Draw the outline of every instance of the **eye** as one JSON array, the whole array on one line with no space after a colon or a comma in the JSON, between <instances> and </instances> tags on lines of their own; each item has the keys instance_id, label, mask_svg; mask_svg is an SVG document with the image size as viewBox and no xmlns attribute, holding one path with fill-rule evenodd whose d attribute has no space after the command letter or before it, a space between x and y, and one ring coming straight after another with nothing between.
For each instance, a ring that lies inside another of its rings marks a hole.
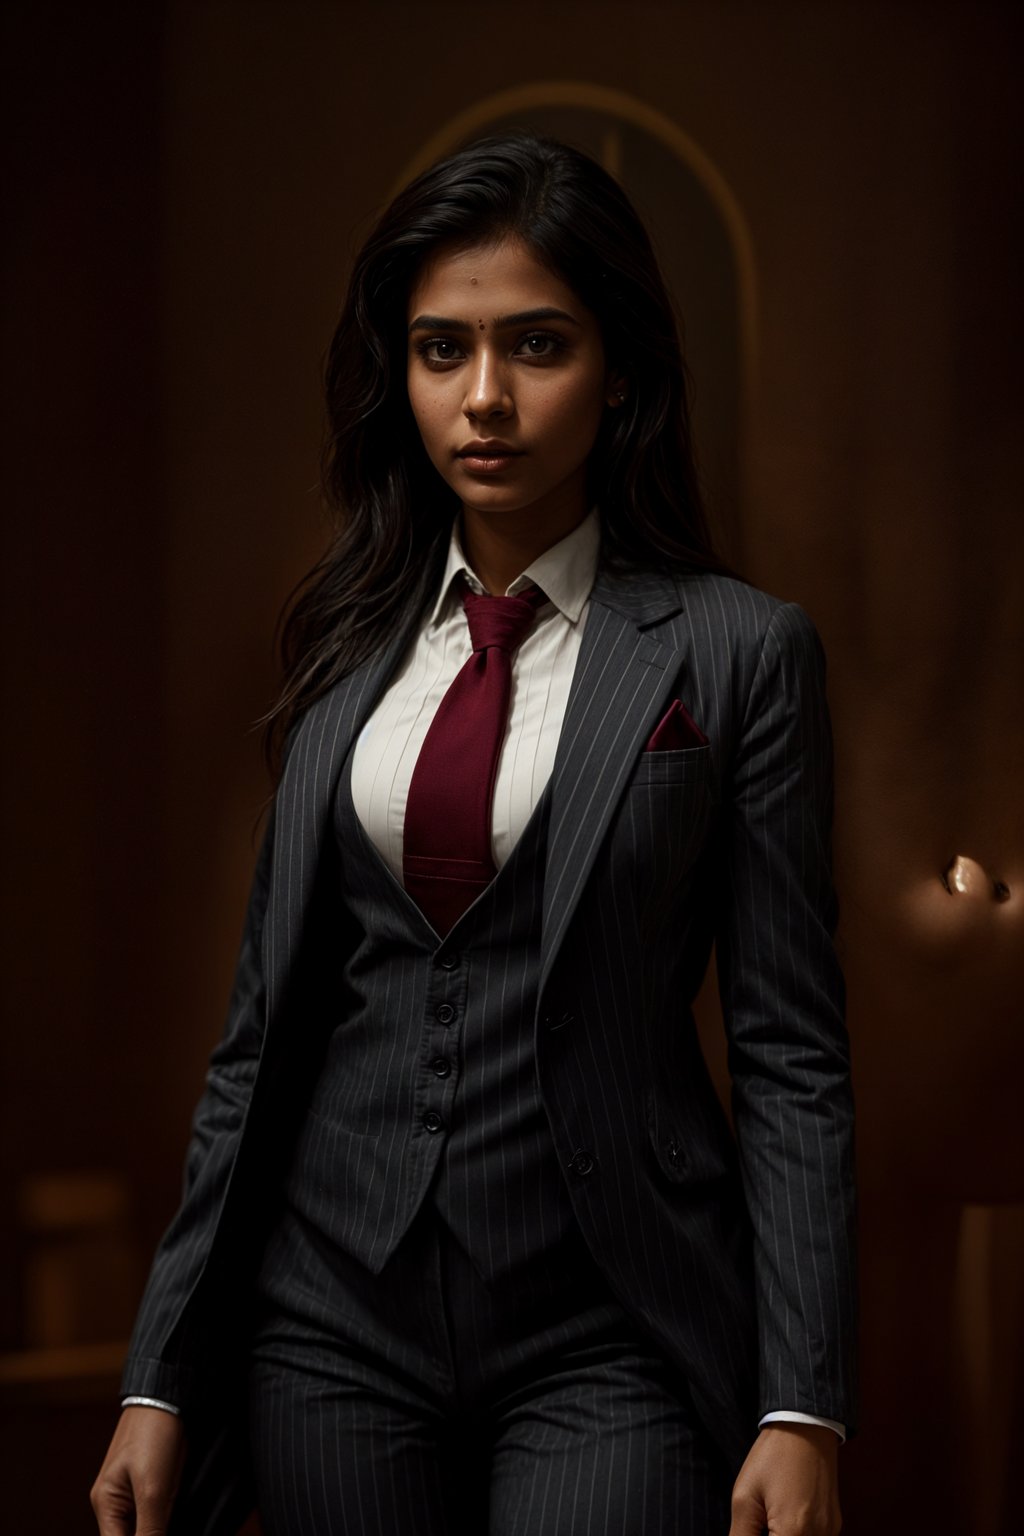
<instances>
[{"instance_id":1,"label":"eye","mask_svg":"<svg viewBox=\"0 0 1024 1536\"><path fill-rule=\"evenodd\" d=\"M529 333L520 339L519 349L525 349L526 356L540 360L552 359L565 349L567 344L562 337L555 333L538 331Z\"/></svg>"},{"instance_id":2,"label":"eye","mask_svg":"<svg viewBox=\"0 0 1024 1536\"><path fill-rule=\"evenodd\" d=\"M459 345L450 338L435 337L425 339L416 343L416 352L429 367L439 368L459 360L462 355Z\"/></svg>"}]
</instances>

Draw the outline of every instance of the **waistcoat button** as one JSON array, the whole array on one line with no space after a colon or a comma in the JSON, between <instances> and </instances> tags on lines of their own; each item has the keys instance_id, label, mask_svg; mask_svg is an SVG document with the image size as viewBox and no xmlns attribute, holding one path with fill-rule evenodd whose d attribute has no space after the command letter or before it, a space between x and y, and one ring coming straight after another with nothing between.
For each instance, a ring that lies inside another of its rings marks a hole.
<instances>
[{"instance_id":1,"label":"waistcoat button","mask_svg":"<svg viewBox=\"0 0 1024 1536\"><path fill-rule=\"evenodd\" d=\"M440 1003L435 1010L435 1018L443 1025L448 1025L453 1021L456 1015L456 1011L454 1007L448 1003Z\"/></svg>"},{"instance_id":2,"label":"waistcoat button","mask_svg":"<svg viewBox=\"0 0 1024 1536\"><path fill-rule=\"evenodd\" d=\"M569 1167L572 1171L581 1176L586 1176L592 1171L595 1165L593 1157L584 1149L577 1149L570 1160Z\"/></svg>"},{"instance_id":3,"label":"waistcoat button","mask_svg":"<svg viewBox=\"0 0 1024 1536\"><path fill-rule=\"evenodd\" d=\"M451 1071L451 1064L445 1057L437 1057L431 1063L431 1070L439 1077L443 1078L448 1076Z\"/></svg>"},{"instance_id":4,"label":"waistcoat button","mask_svg":"<svg viewBox=\"0 0 1024 1536\"><path fill-rule=\"evenodd\" d=\"M433 1133L439 1132L443 1127L443 1121L440 1115L433 1111L428 1111L423 1115L422 1122L424 1127L428 1132Z\"/></svg>"},{"instance_id":5,"label":"waistcoat button","mask_svg":"<svg viewBox=\"0 0 1024 1536\"><path fill-rule=\"evenodd\" d=\"M459 957L457 954L447 953L439 958L438 963L444 970L449 971L456 969L459 963Z\"/></svg>"}]
</instances>

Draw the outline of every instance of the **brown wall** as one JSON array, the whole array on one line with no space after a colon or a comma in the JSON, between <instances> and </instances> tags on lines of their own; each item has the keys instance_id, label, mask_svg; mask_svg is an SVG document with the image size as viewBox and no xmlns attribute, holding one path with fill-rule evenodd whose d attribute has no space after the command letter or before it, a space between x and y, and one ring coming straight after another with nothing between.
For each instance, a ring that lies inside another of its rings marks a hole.
<instances>
[{"instance_id":1,"label":"brown wall","mask_svg":"<svg viewBox=\"0 0 1024 1536\"><path fill-rule=\"evenodd\" d=\"M537 81L584 81L662 112L708 156L741 211L754 261L755 323L739 365L738 481L714 485L735 553L754 582L806 605L827 643L838 754L837 849L861 1129L866 1406L862 1433L842 1454L849 1530L958 1529L985 1536L1000 1530L1012 1439L1020 1451L1024 1171L1019 1093L1024 982L1024 831L1020 823L1022 638L1019 226L1013 215L1022 144L1010 7L987 5L526 3L497 36L472 4L169 4L5 8L3 427L4 815L2 1221L0 1453L21 1465L42 1440L69 1468L61 1487L49 1478L18 1529L89 1530L84 1491L110 1425L111 1375L151 1243L173 1205L187 1120L226 999L264 782L253 721L272 695L272 625L283 596L317 551L318 367L360 233L424 142L484 96Z\"/></svg>"}]
</instances>

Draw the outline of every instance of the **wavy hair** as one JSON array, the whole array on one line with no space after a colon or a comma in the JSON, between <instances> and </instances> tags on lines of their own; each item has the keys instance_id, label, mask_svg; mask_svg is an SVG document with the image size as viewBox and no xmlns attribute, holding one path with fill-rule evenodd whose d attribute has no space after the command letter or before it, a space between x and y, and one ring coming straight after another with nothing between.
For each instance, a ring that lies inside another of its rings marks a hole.
<instances>
[{"instance_id":1,"label":"wavy hair","mask_svg":"<svg viewBox=\"0 0 1024 1536\"><path fill-rule=\"evenodd\" d=\"M407 185L386 208L356 258L344 306L325 363L326 433L322 464L323 493L335 527L328 549L291 595L281 622L283 690L266 718L268 757L275 768L282 741L300 714L332 685L380 648L396 629L424 611L440 579L457 499L427 458L409 403L406 386L407 302L420 270L433 253L517 237L576 293L598 321L608 362L626 375L629 385L625 407L607 413L588 463L588 492L600 509L603 559L620 566L726 571L714 550L702 505L690 428L688 379L671 303L644 225L620 185L590 155L551 138L519 130L481 138L435 164Z\"/></svg>"}]
</instances>

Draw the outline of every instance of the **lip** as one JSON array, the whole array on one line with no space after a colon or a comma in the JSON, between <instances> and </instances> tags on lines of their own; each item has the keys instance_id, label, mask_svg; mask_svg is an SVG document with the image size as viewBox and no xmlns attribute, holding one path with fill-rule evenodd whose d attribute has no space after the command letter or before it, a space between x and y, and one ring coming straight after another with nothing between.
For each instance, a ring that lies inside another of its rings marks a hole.
<instances>
[{"instance_id":1,"label":"lip","mask_svg":"<svg viewBox=\"0 0 1024 1536\"><path fill-rule=\"evenodd\" d=\"M521 456L523 452L500 440L473 440L457 452L456 457L464 459L468 458L487 461Z\"/></svg>"},{"instance_id":2,"label":"lip","mask_svg":"<svg viewBox=\"0 0 1024 1536\"><path fill-rule=\"evenodd\" d=\"M468 444L455 455L471 475L490 475L499 474L509 469L516 458L523 456L523 452L497 440L484 441L478 440Z\"/></svg>"}]
</instances>

